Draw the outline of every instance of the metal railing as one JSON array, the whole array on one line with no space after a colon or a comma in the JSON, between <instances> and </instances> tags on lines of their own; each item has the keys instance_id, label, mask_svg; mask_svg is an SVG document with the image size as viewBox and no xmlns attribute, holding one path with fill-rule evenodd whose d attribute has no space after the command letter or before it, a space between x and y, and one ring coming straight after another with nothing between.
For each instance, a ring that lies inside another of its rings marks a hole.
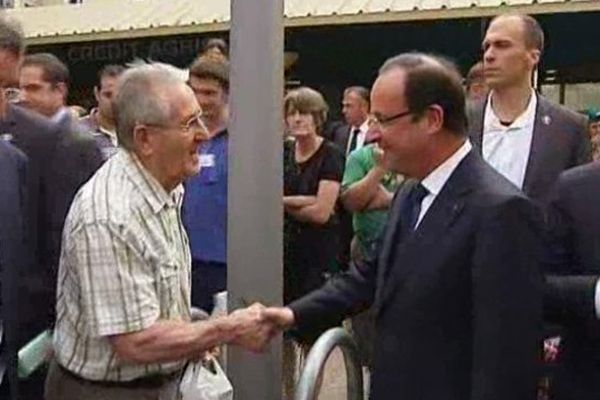
<instances>
[{"instance_id":1,"label":"metal railing","mask_svg":"<svg viewBox=\"0 0 600 400\"><path fill-rule=\"evenodd\" d=\"M317 398L318 385L326 362L333 350L338 347L342 349L347 375L347 396L348 400L364 400L362 368L359 360L357 347L354 341L348 333L342 328L333 328L322 334L313 346L308 355L297 386L295 394L295 400L313 400Z\"/></svg>"}]
</instances>

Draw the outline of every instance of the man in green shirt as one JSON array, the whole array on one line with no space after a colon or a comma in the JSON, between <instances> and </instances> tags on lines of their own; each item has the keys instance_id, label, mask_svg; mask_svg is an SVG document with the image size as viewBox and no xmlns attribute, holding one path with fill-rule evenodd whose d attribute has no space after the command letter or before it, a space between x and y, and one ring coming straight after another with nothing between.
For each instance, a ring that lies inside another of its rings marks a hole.
<instances>
[{"instance_id":1,"label":"man in green shirt","mask_svg":"<svg viewBox=\"0 0 600 400\"><path fill-rule=\"evenodd\" d=\"M372 257L375 253L375 248L377 240L384 228L387 220L389 208L395 191L403 181L402 177L387 171L383 166L382 160L383 152L375 142L350 153L347 159L342 185L342 192L341 199L344 206L349 212L353 212L353 224L354 236L351 247L351 255L353 263ZM370 368L372 363L374 328L374 317L370 310L351 318L351 329L359 348L359 353L363 366ZM379 134L371 127L368 134L368 139L376 141Z\"/></svg>"},{"instance_id":2,"label":"man in green shirt","mask_svg":"<svg viewBox=\"0 0 600 400\"><path fill-rule=\"evenodd\" d=\"M369 257L373 250L374 245L386 222L388 213L388 209L395 191L403 179L385 170L381 163L383 151L374 143L356 150L349 154L346 164L342 185L342 194L341 198L345 208L349 211L354 213L353 219L354 239L352 245L352 260L357 261Z\"/></svg>"}]
</instances>

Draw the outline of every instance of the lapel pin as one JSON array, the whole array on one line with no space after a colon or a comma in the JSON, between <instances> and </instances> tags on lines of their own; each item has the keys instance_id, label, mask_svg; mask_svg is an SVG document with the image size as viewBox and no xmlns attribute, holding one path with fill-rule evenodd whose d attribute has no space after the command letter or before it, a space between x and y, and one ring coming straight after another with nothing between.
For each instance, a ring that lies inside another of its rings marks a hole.
<instances>
[{"instance_id":1,"label":"lapel pin","mask_svg":"<svg viewBox=\"0 0 600 400\"><path fill-rule=\"evenodd\" d=\"M546 125L550 125L550 124L552 121L550 116L546 115L545 114L542 118L542 122Z\"/></svg>"}]
</instances>

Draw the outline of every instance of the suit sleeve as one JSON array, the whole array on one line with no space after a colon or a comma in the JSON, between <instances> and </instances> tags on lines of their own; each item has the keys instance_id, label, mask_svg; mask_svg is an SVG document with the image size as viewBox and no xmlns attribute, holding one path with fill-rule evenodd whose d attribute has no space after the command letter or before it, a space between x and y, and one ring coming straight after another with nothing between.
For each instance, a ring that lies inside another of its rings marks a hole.
<instances>
[{"instance_id":1,"label":"suit sleeve","mask_svg":"<svg viewBox=\"0 0 600 400\"><path fill-rule=\"evenodd\" d=\"M543 266L546 277L544 291L544 317L548 322L561 324L580 323L583 319L596 319L595 300L595 288L598 275L582 275L580 266L576 265L577 261L575 254L575 235L568 197L571 191L568 181L568 175L563 174L558 180L552 192L546 214L545 247L544 251Z\"/></svg>"},{"instance_id":2,"label":"suit sleeve","mask_svg":"<svg viewBox=\"0 0 600 400\"><path fill-rule=\"evenodd\" d=\"M535 398L539 337L541 330L542 300L542 277L539 267L541 248L541 216L529 200L516 196L486 212L477 234L472 274L473 337L472 400L531 399Z\"/></svg>"},{"instance_id":3,"label":"suit sleeve","mask_svg":"<svg viewBox=\"0 0 600 400\"><path fill-rule=\"evenodd\" d=\"M349 270L333 277L324 286L289 304L294 314L296 323L295 329L300 332L310 329L316 329L323 330L336 324L343 317L355 314L369 307L373 302L376 284L376 259L363 263L353 264Z\"/></svg>"},{"instance_id":4,"label":"suit sleeve","mask_svg":"<svg viewBox=\"0 0 600 400\"><path fill-rule=\"evenodd\" d=\"M81 140L79 144L80 148L78 152L81 156L81 173L78 185L79 187L89 179L100 167L103 164L104 160L101 150L93 139L89 138L85 138L85 140Z\"/></svg>"},{"instance_id":5,"label":"suit sleeve","mask_svg":"<svg viewBox=\"0 0 600 400\"><path fill-rule=\"evenodd\" d=\"M563 173L555 184L550 194L548 205L545 211L545 221L543 262L542 266L545 274L554 275L567 275L574 269L574 248L575 244L573 243L574 233L572 229L572 219L569 212L568 201L568 185L565 180L565 175Z\"/></svg>"},{"instance_id":6,"label":"suit sleeve","mask_svg":"<svg viewBox=\"0 0 600 400\"><path fill-rule=\"evenodd\" d=\"M583 117L576 122L577 126L576 132L577 136L577 141L575 158L574 163L572 167L588 163L592 161L592 151L590 138L588 132L588 122L587 118Z\"/></svg>"}]
</instances>

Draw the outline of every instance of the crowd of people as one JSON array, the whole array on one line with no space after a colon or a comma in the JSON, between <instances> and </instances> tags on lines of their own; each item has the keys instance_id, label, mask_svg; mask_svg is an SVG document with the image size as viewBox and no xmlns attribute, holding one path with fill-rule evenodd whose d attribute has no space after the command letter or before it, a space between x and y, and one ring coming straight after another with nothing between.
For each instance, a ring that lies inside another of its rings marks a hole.
<instances>
[{"instance_id":1,"label":"crowd of people","mask_svg":"<svg viewBox=\"0 0 600 400\"><path fill-rule=\"evenodd\" d=\"M295 375L307 350L326 328L345 323L359 344L361 362L371 373L371 399L529 399L582 400L600 397L600 368L596 367L600 340L600 219L595 206L600 169L591 156L597 152L599 113L586 117L544 99L531 84L544 50L544 33L535 18L509 13L492 19L482 43L482 58L463 79L451 60L415 51L392 57L383 64L372 87L350 86L342 94L343 121L330 123L327 103L320 92L305 86L286 91L283 107L284 304L283 308L259 304L199 321L192 320L193 307L212 313L216 296L227 289L227 237L229 82L227 44L213 38L185 72L166 64L107 65L100 70L94 91L97 107L88 114L66 106L70 70L50 53L26 54L22 31L15 21L0 20L0 397L12 399L176 399L184 365L225 344L262 352L274 335L284 331L284 398L292 398ZM17 350L50 326L53 330L53 356L50 364L25 379L18 379ZM543 341L553 344L553 369L543 369Z\"/></svg>"}]
</instances>

